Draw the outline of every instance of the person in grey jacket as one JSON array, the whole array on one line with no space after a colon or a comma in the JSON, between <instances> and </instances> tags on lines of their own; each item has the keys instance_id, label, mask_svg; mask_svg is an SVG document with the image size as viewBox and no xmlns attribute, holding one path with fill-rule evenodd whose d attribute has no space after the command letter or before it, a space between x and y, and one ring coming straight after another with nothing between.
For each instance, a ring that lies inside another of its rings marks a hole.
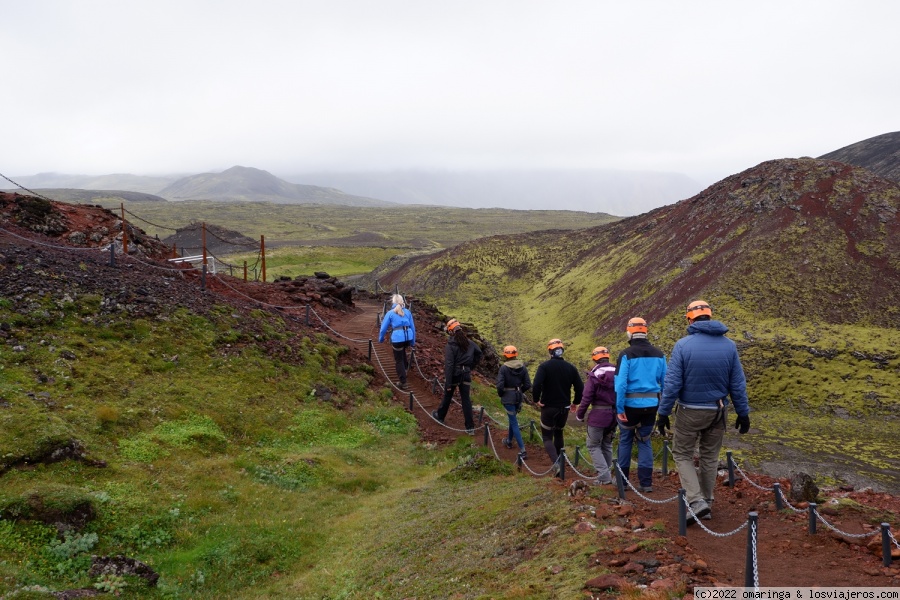
<instances>
[{"instance_id":1,"label":"person in grey jacket","mask_svg":"<svg viewBox=\"0 0 900 600\"><path fill-rule=\"evenodd\" d=\"M689 303L686 315L689 322L688 335L675 343L669 363L658 413L657 426L662 435L670 425L670 416L677 405L677 412L673 428L673 455L692 515L688 514L688 525L693 524L696 518L711 518L711 507L718 468L719 456L725 432L729 395L737 415L735 426L742 435L748 432L750 425L746 381L735 343L724 336L729 330L721 321L713 320L710 306L703 299ZM694 468L693 455L699 443L699 468Z\"/></svg>"},{"instance_id":2,"label":"person in grey jacket","mask_svg":"<svg viewBox=\"0 0 900 600\"><path fill-rule=\"evenodd\" d=\"M528 371L523 361L518 358L518 351L515 346L509 345L503 348L503 356L508 360L500 367L496 381L496 388L502 404L507 413L509 424L508 436L502 442L508 448L512 448L512 440L516 441L519 451L518 457L523 459L528 458L519 426L517 416L524 399L524 393L531 389L531 383Z\"/></svg>"}]
</instances>

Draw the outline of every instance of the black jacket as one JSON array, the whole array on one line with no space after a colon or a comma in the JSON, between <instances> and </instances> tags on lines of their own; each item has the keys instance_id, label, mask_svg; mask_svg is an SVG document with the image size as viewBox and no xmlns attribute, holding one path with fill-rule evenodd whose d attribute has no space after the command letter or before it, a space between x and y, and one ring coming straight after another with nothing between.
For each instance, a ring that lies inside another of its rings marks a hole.
<instances>
[{"instance_id":1,"label":"black jacket","mask_svg":"<svg viewBox=\"0 0 900 600\"><path fill-rule=\"evenodd\" d=\"M471 372L478 364L482 357L482 351L474 341L469 340L469 345L466 351L462 351L457 343L455 338L451 337L445 348L444 381L446 386L463 381L471 381Z\"/></svg>"},{"instance_id":2,"label":"black jacket","mask_svg":"<svg viewBox=\"0 0 900 600\"><path fill-rule=\"evenodd\" d=\"M534 379L533 390L533 398L535 402L540 402L549 407L568 407L572 402L572 392L574 388L574 404L580 404L584 385L580 377L578 370L575 366L561 358L552 358L539 365Z\"/></svg>"}]
</instances>

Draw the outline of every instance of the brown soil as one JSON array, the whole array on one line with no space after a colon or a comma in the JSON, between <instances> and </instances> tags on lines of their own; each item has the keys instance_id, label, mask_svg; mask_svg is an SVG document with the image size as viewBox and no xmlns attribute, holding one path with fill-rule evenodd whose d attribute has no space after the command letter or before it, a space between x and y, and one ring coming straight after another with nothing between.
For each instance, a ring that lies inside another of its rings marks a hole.
<instances>
[{"instance_id":1,"label":"brown soil","mask_svg":"<svg viewBox=\"0 0 900 600\"><path fill-rule=\"evenodd\" d=\"M114 214L96 207L53 204L52 238L34 233L49 222L38 203L32 212L19 214L21 205L12 194L1 194L0 203L0 267L0 280L6 297L26 293L40 276L44 286L86 286L86 280L132 306L182 305L202 313L213 304L232 303L238 311L257 307L291 317L285 321L299 332L317 331L331 335L351 347L350 360L368 361L370 345L378 387L395 378L389 345L377 343L376 317L385 298L356 296L355 306L326 305L313 298L310 302L315 312L309 325L305 321L306 304L299 304L287 286L248 282L224 276L209 278L207 293L197 294L197 271L160 275L151 265L163 266L169 249L132 231L132 239L140 240L141 259L123 259L117 267L106 267L104 254L76 252L68 240L72 231L111 232L83 246L111 243L122 226ZM597 551L589 559L599 575L611 571L621 578L585 587L590 590L653 584L657 586L744 585L747 550L747 529L726 537L712 536L694 524L683 538L678 536L677 503L653 504L629 490L621 503L612 487L596 487L572 492L572 508L579 522L574 530L597 536ZM757 538L758 580L760 586L900 586L900 563L888 569L882 566L880 534L860 539L839 539L820 521L817 534L809 534L807 512L776 511L773 492L760 489L739 478L732 489L723 478L716 492L714 519L702 523L719 534L731 532L747 521L750 511L759 513ZM439 404L439 393L432 390L432 380L441 377L445 339L442 316L422 304L417 311L417 366L409 377L410 391L394 388L397 401L412 409L419 422L423 440L440 444L452 443L463 428L459 407L454 405L447 418L448 429L430 418L430 412ZM879 522L889 522L895 533L900 527L900 504L894 496L869 491L831 490L820 493L819 511L836 529L855 534L877 531ZM678 474L657 474L651 499L664 500L677 495ZM505 429L488 420L491 442L501 460L514 462L516 451L505 449L499 441ZM540 474L551 466L541 445L528 443L529 467ZM13 273L5 265L22 264L25 257L42 265L39 271ZM572 472L564 481L548 477L546 484L562 494L571 493ZM756 484L769 489L776 480L762 475L748 474ZM860 508L835 508L832 502L840 498L851 498ZM569 441L584 434L574 425L567 431ZM477 374L484 385L491 385L492 373ZM484 443L484 428L478 430L472 442ZM582 462L578 470L590 475L592 468ZM789 482L781 479L782 489L789 493Z\"/></svg>"}]
</instances>

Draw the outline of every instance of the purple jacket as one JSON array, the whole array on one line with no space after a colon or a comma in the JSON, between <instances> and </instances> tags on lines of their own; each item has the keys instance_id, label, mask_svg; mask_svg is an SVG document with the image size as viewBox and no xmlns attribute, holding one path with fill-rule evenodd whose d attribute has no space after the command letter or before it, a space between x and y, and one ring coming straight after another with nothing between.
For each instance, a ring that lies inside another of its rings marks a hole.
<instances>
[{"instance_id":1,"label":"purple jacket","mask_svg":"<svg viewBox=\"0 0 900 600\"><path fill-rule=\"evenodd\" d=\"M589 371L582 396L582 400L578 407L576 414L577 420L582 421L590 405L591 409L587 419L587 424L592 427L605 428L615 423L615 415L616 395L614 386L616 366L606 360L602 360Z\"/></svg>"}]
</instances>

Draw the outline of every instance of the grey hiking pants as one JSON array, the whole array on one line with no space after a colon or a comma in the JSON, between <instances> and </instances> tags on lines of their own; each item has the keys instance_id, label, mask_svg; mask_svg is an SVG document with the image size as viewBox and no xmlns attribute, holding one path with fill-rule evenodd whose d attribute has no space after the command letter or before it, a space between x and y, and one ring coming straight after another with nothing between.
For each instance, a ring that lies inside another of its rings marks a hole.
<instances>
[{"instance_id":1,"label":"grey hiking pants","mask_svg":"<svg viewBox=\"0 0 900 600\"><path fill-rule=\"evenodd\" d=\"M679 405L677 410L673 427L673 440L672 453L688 503L700 500L712 500L718 471L719 455L724 439L727 408L719 409L705 409L687 408L683 405ZM699 449L699 465L696 469L693 460L695 449Z\"/></svg>"}]
</instances>

